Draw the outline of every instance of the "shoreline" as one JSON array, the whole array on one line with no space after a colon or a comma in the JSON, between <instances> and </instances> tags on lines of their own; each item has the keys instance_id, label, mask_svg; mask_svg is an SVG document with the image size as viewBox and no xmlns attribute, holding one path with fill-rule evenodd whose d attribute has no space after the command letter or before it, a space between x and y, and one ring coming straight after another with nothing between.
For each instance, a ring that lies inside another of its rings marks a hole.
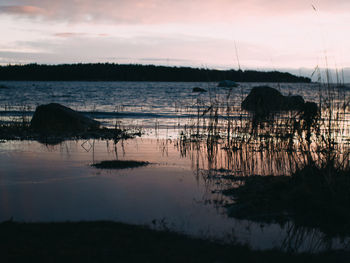
<instances>
[{"instance_id":1,"label":"shoreline","mask_svg":"<svg viewBox=\"0 0 350 263\"><path fill-rule=\"evenodd\" d=\"M350 258L350 253L346 251L328 251L315 254L308 253L292 254L275 249L263 251L253 250L247 246L233 242L232 244L223 244L217 241L195 238L167 230L153 230L149 227L106 221L43 223L22 223L10 221L0 223L0 241L3 260L13 262L21 262L30 260L52 262L113 262L200 262L347 262Z\"/></svg>"}]
</instances>

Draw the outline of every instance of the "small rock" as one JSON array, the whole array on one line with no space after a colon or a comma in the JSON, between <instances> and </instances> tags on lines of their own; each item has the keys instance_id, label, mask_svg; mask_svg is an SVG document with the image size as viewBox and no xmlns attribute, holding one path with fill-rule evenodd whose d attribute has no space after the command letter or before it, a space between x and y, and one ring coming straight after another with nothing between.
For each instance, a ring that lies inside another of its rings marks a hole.
<instances>
[{"instance_id":1,"label":"small rock","mask_svg":"<svg viewBox=\"0 0 350 263\"><path fill-rule=\"evenodd\" d=\"M193 92L206 92L208 91L204 89L199 87L194 87L192 91Z\"/></svg>"},{"instance_id":2,"label":"small rock","mask_svg":"<svg viewBox=\"0 0 350 263\"><path fill-rule=\"evenodd\" d=\"M220 81L218 85L218 87L238 87L238 83L235 82L231 80L222 80L224 81Z\"/></svg>"},{"instance_id":3,"label":"small rock","mask_svg":"<svg viewBox=\"0 0 350 263\"><path fill-rule=\"evenodd\" d=\"M111 160L107 161L103 161L92 165L93 166L100 169L122 169L135 168L149 165L149 163L148 162L140 161L122 160Z\"/></svg>"}]
</instances>

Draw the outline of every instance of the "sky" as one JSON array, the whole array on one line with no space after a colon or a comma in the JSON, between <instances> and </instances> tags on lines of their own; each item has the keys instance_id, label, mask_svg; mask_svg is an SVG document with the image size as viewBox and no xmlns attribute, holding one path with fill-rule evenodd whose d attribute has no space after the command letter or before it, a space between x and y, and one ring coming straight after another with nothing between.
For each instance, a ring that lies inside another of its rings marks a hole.
<instances>
[{"instance_id":1,"label":"sky","mask_svg":"<svg viewBox=\"0 0 350 263\"><path fill-rule=\"evenodd\" d=\"M46 64L101 62L130 63L202 67L224 69L282 70L309 76L316 67L325 68L344 69L346 81L350 83L350 38L349 34L350 16L350 0L165 0L0 0L0 64L48 63Z\"/></svg>"}]
</instances>

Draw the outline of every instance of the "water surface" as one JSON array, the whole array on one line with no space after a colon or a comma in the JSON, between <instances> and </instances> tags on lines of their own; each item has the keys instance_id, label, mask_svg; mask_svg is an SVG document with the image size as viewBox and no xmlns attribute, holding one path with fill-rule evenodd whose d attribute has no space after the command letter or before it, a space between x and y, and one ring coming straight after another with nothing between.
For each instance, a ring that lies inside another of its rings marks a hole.
<instances>
[{"instance_id":1,"label":"water surface","mask_svg":"<svg viewBox=\"0 0 350 263\"><path fill-rule=\"evenodd\" d=\"M260 249L293 246L293 249L313 251L327 247L343 247L339 240L330 239L324 243L324 235L316 230L295 228L292 223L282 226L275 224L259 224L227 217L224 205L227 201L218 191L232 186L232 181L212 180L216 175L277 175L290 173L296 166L290 161L300 157L298 152L292 156L282 148L272 150L260 149L257 141L237 150L223 140L212 145L203 140L199 140L197 126L204 131L211 121L208 115L200 116L211 104L219 108L218 127L224 127L218 132L226 137L227 120L238 126L250 119L248 113L240 110L240 104L252 87L265 83L243 83L236 89L217 88L215 83L120 82L0 82L8 88L0 90L0 121L7 122L23 120L29 121L37 105L55 102L70 107L98 120L105 126L142 129L143 137L119 142L92 140L67 141L57 145L46 145L31 141L8 141L0 143L0 222L12 218L21 221L57 221L110 220L149 225L160 228L165 227L178 231L204 237L214 237L227 240L231 238ZM326 94L318 84L283 84L268 84L278 89L284 94L301 95L308 101L320 102ZM117 170L101 170L90 166L96 162L114 159L147 161L152 164L141 168ZM349 138L349 126L343 121L338 131L341 142ZM342 90L336 101L343 101L348 95L348 89ZM192 93L193 86L207 89L208 93ZM349 118L349 113L345 108L341 118ZM226 107L231 107L229 116L224 114ZM241 133L230 135L239 138ZM302 242L297 241L303 235Z\"/></svg>"}]
</instances>

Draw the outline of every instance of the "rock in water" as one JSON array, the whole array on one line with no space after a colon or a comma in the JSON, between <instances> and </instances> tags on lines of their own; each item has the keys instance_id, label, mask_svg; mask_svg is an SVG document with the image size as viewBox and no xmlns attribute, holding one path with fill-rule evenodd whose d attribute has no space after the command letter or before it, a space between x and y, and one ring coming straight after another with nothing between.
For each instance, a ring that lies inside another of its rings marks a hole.
<instances>
[{"instance_id":1,"label":"rock in water","mask_svg":"<svg viewBox=\"0 0 350 263\"><path fill-rule=\"evenodd\" d=\"M302 112L301 116L306 122L310 122L315 119L315 118L319 113L319 108L317 104L313 102L305 102L305 103L302 108L301 111Z\"/></svg>"},{"instance_id":2,"label":"rock in water","mask_svg":"<svg viewBox=\"0 0 350 263\"><path fill-rule=\"evenodd\" d=\"M285 104L282 108L282 110L299 110L303 108L304 104L304 100L301 95L297 95L293 96L284 96Z\"/></svg>"},{"instance_id":3,"label":"rock in water","mask_svg":"<svg viewBox=\"0 0 350 263\"><path fill-rule=\"evenodd\" d=\"M224 81L220 81L218 85L218 87L238 87L238 84L235 82L231 80L222 80Z\"/></svg>"},{"instance_id":4,"label":"rock in water","mask_svg":"<svg viewBox=\"0 0 350 263\"><path fill-rule=\"evenodd\" d=\"M62 105L55 103L51 103L46 105L41 105L37 107L35 112L31 121L31 128L36 131L43 132L80 132L99 128L100 124L99 122L87 117L82 114Z\"/></svg>"},{"instance_id":5,"label":"rock in water","mask_svg":"<svg viewBox=\"0 0 350 263\"><path fill-rule=\"evenodd\" d=\"M199 87L194 87L192 91L193 92L206 92L208 91L204 89Z\"/></svg>"},{"instance_id":6,"label":"rock in water","mask_svg":"<svg viewBox=\"0 0 350 263\"><path fill-rule=\"evenodd\" d=\"M244 100L241 105L242 109L259 113L267 113L272 111L295 110L301 110L304 104L304 99L300 96L284 96L277 90L273 88L266 86L260 86L258 87L254 87L249 94Z\"/></svg>"}]
</instances>

